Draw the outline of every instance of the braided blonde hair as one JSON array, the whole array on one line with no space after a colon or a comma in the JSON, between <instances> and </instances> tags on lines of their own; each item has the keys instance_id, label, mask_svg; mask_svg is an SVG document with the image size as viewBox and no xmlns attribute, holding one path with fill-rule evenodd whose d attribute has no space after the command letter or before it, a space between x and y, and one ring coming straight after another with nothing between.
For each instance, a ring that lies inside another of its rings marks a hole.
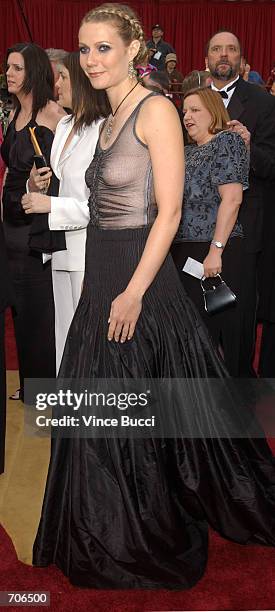
<instances>
[{"instance_id":1,"label":"braided blonde hair","mask_svg":"<svg viewBox=\"0 0 275 612\"><path fill-rule=\"evenodd\" d=\"M140 43L140 48L134 60L134 66L142 62L147 52L147 48L145 42L143 30L140 22L134 11L129 7L127 5L115 3L105 3L88 12L82 20L81 25L91 22L106 22L114 23L120 36L124 42L126 47L134 40L138 40Z\"/></svg>"}]
</instances>

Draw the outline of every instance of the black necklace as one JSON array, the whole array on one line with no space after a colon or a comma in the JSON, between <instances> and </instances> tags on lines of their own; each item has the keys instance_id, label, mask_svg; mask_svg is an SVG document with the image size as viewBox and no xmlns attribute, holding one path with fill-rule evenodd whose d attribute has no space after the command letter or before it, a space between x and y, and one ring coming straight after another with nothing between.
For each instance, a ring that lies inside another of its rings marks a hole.
<instances>
[{"instance_id":1,"label":"black necklace","mask_svg":"<svg viewBox=\"0 0 275 612\"><path fill-rule=\"evenodd\" d=\"M126 99L136 87L139 83L138 81L130 90L125 96L117 107L115 111L113 113L111 110L111 115L107 121L107 124L105 134L105 140L106 142L110 139L113 129L115 115L116 115L119 109L123 103Z\"/></svg>"}]
</instances>

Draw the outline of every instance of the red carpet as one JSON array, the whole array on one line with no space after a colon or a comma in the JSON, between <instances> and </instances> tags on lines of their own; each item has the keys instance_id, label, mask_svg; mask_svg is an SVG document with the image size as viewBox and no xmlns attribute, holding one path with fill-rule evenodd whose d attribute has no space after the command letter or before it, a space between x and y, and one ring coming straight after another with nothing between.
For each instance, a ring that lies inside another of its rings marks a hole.
<instances>
[{"instance_id":1,"label":"red carpet","mask_svg":"<svg viewBox=\"0 0 275 612\"><path fill-rule=\"evenodd\" d=\"M0 590L39 591L49 591L51 595L51 611L65 611L120 612L204 610L270 610L274 608L275 594L274 568L275 564L275 550L262 547L244 547L224 541L211 532L208 569L204 577L192 590L179 592L157 591L100 591L76 588L72 586L58 569L53 566L46 569L33 568L18 562L11 541L0 526L1 557L0 562ZM35 606L31 609L42 609Z\"/></svg>"}]
</instances>

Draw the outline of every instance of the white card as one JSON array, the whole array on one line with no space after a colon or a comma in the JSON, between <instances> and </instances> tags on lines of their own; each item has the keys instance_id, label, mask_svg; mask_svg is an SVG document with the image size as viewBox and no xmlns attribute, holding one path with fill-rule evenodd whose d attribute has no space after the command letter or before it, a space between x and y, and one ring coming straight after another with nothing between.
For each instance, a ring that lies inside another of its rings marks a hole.
<instances>
[{"instance_id":1,"label":"white card","mask_svg":"<svg viewBox=\"0 0 275 612\"><path fill-rule=\"evenodd\" d=\"M48 261L52 259L52 255L51 254L43 253L42 254L42 260L43 264L47 263Z\"/></svg>"},{"instance_id":2,"label":"white card","mask_svg":"<svg viewBox=\"0 0 275 612\"><path fill-rule=\"evenodd\" d=\"M192 275L196 278L201 279L204 275L204 268L202 263L197 261L190 257L189 256L182 270L188 274Z\"/></svg>"},{"instance_id":3,"label":"white card","mask_svg":"<svg viewBox=\"0 0 275 612\"><path fill-rule=\"evenodd\" d=\"M154 55L153 57L157 60L159 60L162 54L160 51L157 51Z\"/></svg>"}]
</instances>

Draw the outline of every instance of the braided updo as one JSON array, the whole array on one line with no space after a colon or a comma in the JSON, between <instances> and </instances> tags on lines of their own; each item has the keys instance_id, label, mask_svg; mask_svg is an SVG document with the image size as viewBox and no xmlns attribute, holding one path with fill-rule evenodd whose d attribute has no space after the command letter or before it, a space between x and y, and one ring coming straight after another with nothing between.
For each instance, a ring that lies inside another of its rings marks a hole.
<instances>
[{"instance_id":1,"label":"braided updo","mask_svg":"<svg viewBox=\"0 0 275 612\"><path fill-rule=\"evenodd\" d=\"M127 48L133 40L138 40L140 43L140 47L138 53L134 59L134 66L142 62L147 53L143 30L140 22L134 11L129 7L127 5L115 3L105 3L88 12L82 20L81 25L91 22L109 22L117 27L118 32Z\"/></svg>"}]
</instances>

